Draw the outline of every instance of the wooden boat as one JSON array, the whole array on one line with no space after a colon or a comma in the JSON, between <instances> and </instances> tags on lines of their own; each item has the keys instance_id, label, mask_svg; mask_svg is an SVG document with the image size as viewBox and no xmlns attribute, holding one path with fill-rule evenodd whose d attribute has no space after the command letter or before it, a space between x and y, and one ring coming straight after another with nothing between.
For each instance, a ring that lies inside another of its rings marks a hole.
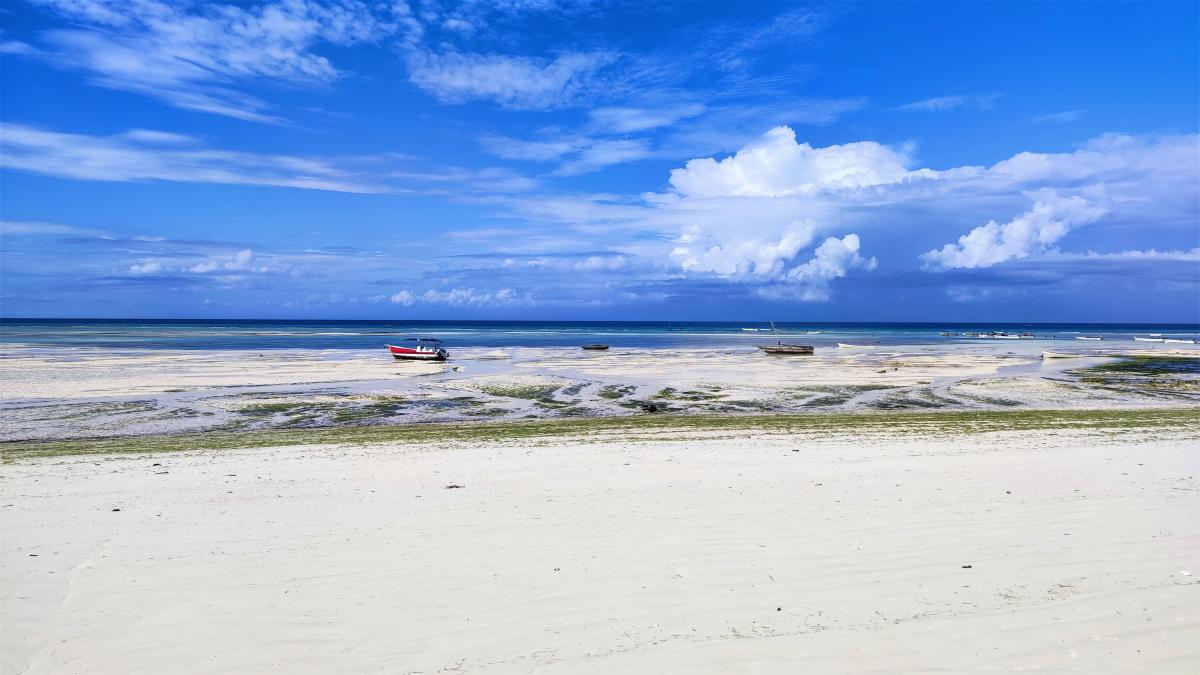
<instances>
[{"instance_id":1,"label":"wooden boat","mask_svg":"<svg viewBox=\"0 0 1200 675\"><path fill-rule=\"evenodd\" d=\"M768 354L777 355L812 355L814 352L814 346L804 345L787 344L780 342L775 345L759 345L757 348Z\"/></svg>"},{"instance_id":2,"label":"wooden boat","mask_svg":"<svg viewBox=\"0 0 1200 675\"><path fill-rule=\"evenodd\" d=\"M608 350L610 345L599 343L591 343L589 344L585 344L580 347L584 350L597 351Z\"/></svg>"},{"instance_id":3,"label":"wooden boat","mask_svg":"<svg viewBox=\"0 0 1200 675\"><path fill-rule=\"evenodd\" d=\"M1135 337L1132 339L1136 341L1149 342L1154 342L1161 343L1165 342L1165 339L1160 337Z\"/></svg>"},{"instance_id":4,"label":"wooden boat","mask_svg":"<svg viewBox=\"0 0 1200 675\"><path fill-rule=\"evenodd\" d=\"M1076 336L1076 340L1093 341L1099 341L1103 340L1103 337L1099 336Z\"/></svg>"},{"instance_id":5,"label":"wooden boat","mask_svg":"<svg viewBox=\"0 0 1200 675\"><path fill-rule=\"evenodd\" d=\"M1081 358L1086 355L1051 352L1047 351L1042 353L1041 358L1044 359L1056 359L1077 358Z\"/></svg>"},{"instance_id":6,"label":"wooden boat","mask_svg":"<svg viewBox=\"0 0 1200 675\"><path fill-rule=\"evenodd\" d=\"M445 361L450 354L443 348L440 340L432 338L406 338L401 345L387 345L388 350L396 360Z\"/></svg>"}]
</instances>

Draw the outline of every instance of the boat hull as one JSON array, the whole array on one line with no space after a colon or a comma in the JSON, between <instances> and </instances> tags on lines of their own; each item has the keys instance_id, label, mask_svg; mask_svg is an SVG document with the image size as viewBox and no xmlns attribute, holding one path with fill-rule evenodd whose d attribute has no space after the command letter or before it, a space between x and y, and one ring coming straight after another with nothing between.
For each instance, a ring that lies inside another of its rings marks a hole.
<instances>
[{"instance_id":1,"label":"boat hull","mask_svg":"<svg viewBox=\"0 0 1200 675\"><path fill-rule=\"evenodd\" d=\"M784 345L761 345L756 348L768 354L777 355L812 355L815 349L811 346L799 345Z\"/></svg>"},{"instance_id":2,"label":"boat hull","mask_svg":"<svg viewBox=\"0 0 1200 675\"><path fill-rule=\"evenodd\" d=\"M444 349L431 350L425 349L417 349L388 345L388 349L395 360L439 361L445 361L448 357L448 352Z\"/></svg>"}]
</instances>

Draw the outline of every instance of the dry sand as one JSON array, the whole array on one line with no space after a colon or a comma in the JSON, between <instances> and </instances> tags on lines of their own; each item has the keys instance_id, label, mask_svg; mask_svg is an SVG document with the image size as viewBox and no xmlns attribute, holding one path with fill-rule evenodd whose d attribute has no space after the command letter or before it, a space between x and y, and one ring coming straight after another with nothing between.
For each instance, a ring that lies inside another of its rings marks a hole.
<instances>
[{"instance_id":1,"label":"dry sand","mask_svg":"<svg viewBox=\"0 0 1200 675\"><path fill-rule=\"evenodd\" d=\"M1200 673L1200 464L1195 437L1008 432L933 440L840 437L818 442L750 434L747 438L594 444L566 440L464 449L390 446L281 448L114 458L81 457L23 461L3 467L2 669L4 673L577 673L898 673L971 672Z\"/></svg>"}]
</instances>

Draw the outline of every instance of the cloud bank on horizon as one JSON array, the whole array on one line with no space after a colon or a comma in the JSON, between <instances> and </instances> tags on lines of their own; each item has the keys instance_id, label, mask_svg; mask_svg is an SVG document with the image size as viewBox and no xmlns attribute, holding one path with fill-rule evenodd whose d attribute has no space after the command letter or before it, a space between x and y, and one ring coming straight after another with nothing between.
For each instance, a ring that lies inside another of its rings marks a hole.
<instances>
[{"instance_id":1,"label":"cloud bank on horizon","mask_svg":"<svg viewBox=\"0 0 1200 675\"><path fill-rule=\"evenodd\" d=\"M351 0L275 0L247 3L74 0L33 0L13 6L0 41L6 102L0 122L2 316L160 316L696 318L1200 321L1200 149L1195 5L1112 5L1005 12L996 7L718 5L567 2L368 3ZM952 71L931 64L936 45L912 46L933 10L967 38L1071 30L1085 49L1049 46L1036 56L998 56L966 42ZM1153 27L1146 38L1111 53L1112 25ZM1140 96L1114 96L1125 85Z\"/></svg>"}]
</instances>

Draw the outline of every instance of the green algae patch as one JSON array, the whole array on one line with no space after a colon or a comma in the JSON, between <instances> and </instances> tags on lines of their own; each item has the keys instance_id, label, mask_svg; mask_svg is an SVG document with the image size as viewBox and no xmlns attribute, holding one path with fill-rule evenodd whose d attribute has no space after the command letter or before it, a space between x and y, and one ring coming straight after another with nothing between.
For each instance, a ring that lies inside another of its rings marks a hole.
<instances>
[{"instance_id":1,"label":"green algae patch","mask_svg":"<svg viewBox=\"0 0 1200 675\"><path fill-rule=\"evenodd\" d=\"M1139 394L1157 397L1167 396L1194 400L1196 394L1200 392L1200 357L1165 355L1133 355L1123 356L1119 360L1086 368L1077 369L1067 372L1084 384L1124 394Z\"/></svg>"},{"instance_id":2,"label":"green algae patch","mask_svg":"<svg viewBox=\"0 0 1200 675\"><path fill-rule=\"evenodd\" d=\"M485 385L479 387L479 391L492 396L532 400L552 400L555 393L560 389L560 385L527 385L519 386Z\"/></svg>"},{"instance_id":3,"label":"green algae patch","mask_svg":"<svg viewBox=\"0 0 1200 675\"><path fill-rule=\"evenodd\" d=\"M1084 374L1115 374L1148 377L1171 375L1200 375L1200 357L1157 355L1123 356L1119 361L1097 365L1075 371Z\"/></svg>"},{"instance_id":4,"label":"green algae patch","mask_svg":"<svg viewBox=\"0 0 1200 675\"><path fill-rule=\"evenodd\" d=\"M576 419L535 419L518 421L414 424L387 426L286 429L114 437L49 441L23 441L0 443L0 455L6 463L30 458L87 455L151 453L328 444L376 444L389 443L432 446L547 441L558 438L581 442L596 442L615 439L653 441L682 435L709 432L759 433L819 437L838 435L913 436L939 436L1010 431L1083 431L1142 434L1153 431L1183 433L1200 439L1200 407L1155 410L991 410L903 412L855 412L757 415L645 415Z\"/></svg>"},{"instance_id":5,"label":"green algae patch","mask_svg":"<svg viewBox=\"0 0 1200 675\"><path fill-rule=\"evenodd\" d=\"M614 400L626 397L632 394L636 391L636 387L629 385L608 385L601 387L598 391L598 396L603 399Z\"/></svg>"}]
</instances>

